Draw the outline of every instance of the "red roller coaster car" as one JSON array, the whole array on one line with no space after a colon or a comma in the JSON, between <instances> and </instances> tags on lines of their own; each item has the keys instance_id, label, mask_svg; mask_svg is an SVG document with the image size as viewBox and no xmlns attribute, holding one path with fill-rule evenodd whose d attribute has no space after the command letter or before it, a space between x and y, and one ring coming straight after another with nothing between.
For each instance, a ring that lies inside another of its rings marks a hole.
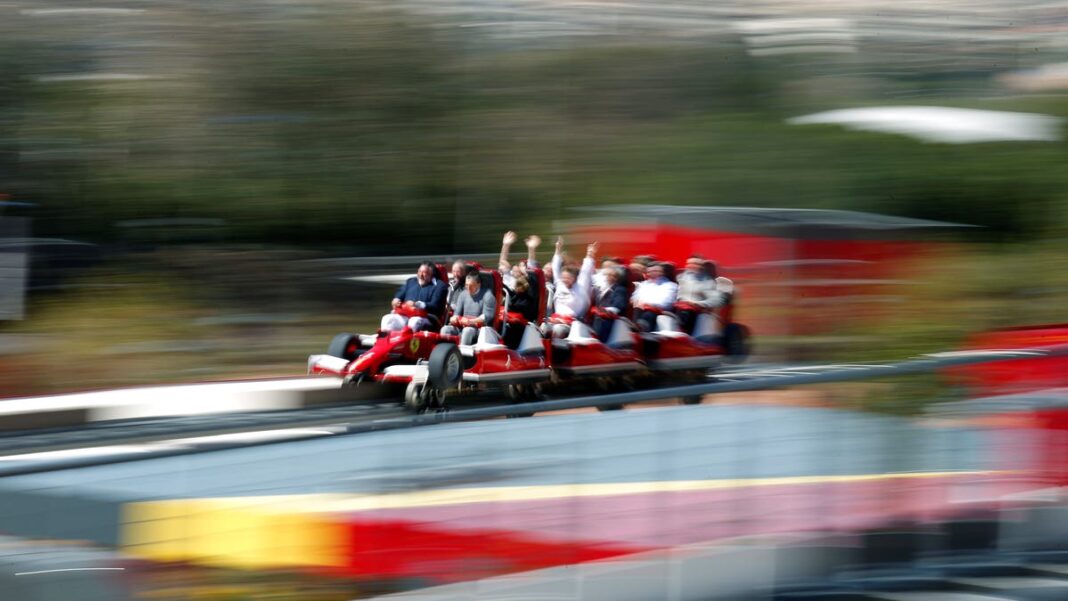
<instances>
[{"instance_id":1,"label":"red roller coaster car","mask_svg":"<svg viewBox=\"0 0 1068 601\"><path fill-rule=\"evenodd\" d=\"M697 313L692 331L683 331L673 312L658 311L655 329L644 333L625 315L595 309L589 314L613 321L606 340L599 340L585 321L572 321L569 335L559 339L546 338L534 323L509 310L511 300L498 272L481 270L482 283L494 291L499 307L495 321L480 329L475 344L463 345L457 336L430 331L415 332L406 327L398 331L381 331L372 335L337 334L325 355L310 356L308 373L339 376L348 384L374 383L404 387L404 404L413 411L446 408L447 399L482 390L502 391L512 402L533 400L550 390L591 382L603 390L626 390L645 383L703 378L710 369L726 360L743 360L749 353L749 329L733 321L733 288L724 277L720 284L725 290L723 304L714 309L680 303L674 308ZM541 270L531 270L531 290L539 297L545 292ZM426 316L421 310L399 307L396 311L405 316ZM537 298L539 323L545 320L543 299ZM687 403L700 399L686 398Z\"/></svg>"}]
</instances>

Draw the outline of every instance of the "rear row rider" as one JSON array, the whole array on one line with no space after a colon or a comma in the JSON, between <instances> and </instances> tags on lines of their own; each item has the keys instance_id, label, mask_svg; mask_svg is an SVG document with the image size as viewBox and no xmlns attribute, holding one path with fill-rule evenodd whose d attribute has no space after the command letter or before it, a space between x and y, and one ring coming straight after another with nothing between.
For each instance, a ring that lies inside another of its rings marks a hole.
<instances>
[{"instance_id":1,"label":"rear row rider","mask_svg":"<svg viewBox=\"0 0 1068 601\"><path fill-rule=\"evenodd\" d=\"M720 306L723 302L723 294L718 288L714 264L697 254L692 254L687 260L685 271L678 276L678 302L694 306L691 308L681 308L678 312L679 321L684 331L692 333L698 311L693 310L705 311Z\"/></svg>"}]
</instances>

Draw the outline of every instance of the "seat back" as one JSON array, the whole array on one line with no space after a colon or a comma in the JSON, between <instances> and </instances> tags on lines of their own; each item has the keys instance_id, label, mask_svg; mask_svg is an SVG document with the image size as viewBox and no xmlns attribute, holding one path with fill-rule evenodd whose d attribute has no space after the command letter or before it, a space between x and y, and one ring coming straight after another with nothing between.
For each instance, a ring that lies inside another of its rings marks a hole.
<instances>
[{"instance_id":1,"label":"seat back","mask_svg":"<svg viewBox=\"0 0 1068 601\"><path fill-rule=\"evenodd\" d=\"M695 319L692 336L697 339L703 342L709 342L718 338L722 333L722 328L719 320L714 314L708 313L698 313Z\"/></svg>"},{"instance_id":2,"label":"seat back","mask_svg":"<svg viewBox=\"0 0 1068 601\"><path fill-rule=\"evenodd\" d=\"M571 324L567 339L572 342L577 342L594 341L596 338L593 332L588 325L578 320L576 320Z\"/></svg>"},{"instance_id":3,"label":"seat back","mask_svg":"<svg viewBox=\"0 0 1068 601\"><path fill-rule=\"evenodd\" d=\"M681 332L681 329L676 318L674 316L667 314L661 314L656 317L656 331L661 332Z\"/></svg>"},{"instance_id":4,"label":"seat back","mask_svg":"<svg viewBox=\"0 0 1068 601\"><path fill-rule=\"evenodd\" d=\"M634 345L634 336L629 323L620 319L616 319L613 323L607 343L611 348L628 348Z\"/></svg>"},{"instance_id":5,"label":"seat back","mask_svg":"<svg viewBox=\"0 0 1068 601\"><path fill-rule=\"evenodd\" d=\"M545 353L544 338L534 324L528 323L524 329L522 337L516 349L522 355L535 355Z\"/></svg>"},{"instance_id":6,"label":"seat back","mask_svg":"<svg viewBox=\"0 0 1068 601\"><path fill-rule=\"evenodd\" d=\"M479 329L476 346L481 347L494 347L503 344L499 335L495 330L489 327L483 327Z\"/></svg>"},{"instance_id":7,"label":"seat back","mask_svg":"<svg viewBox=\"0 0 1068 601\"><path fill-rule=\"evenodd\" d=\"M546 316L546 306L545 297L547 293L545 286L545 278L544 273L541 268L527 268L527 274L531 293L538 308L537 316L534 322L539 323L543 322Z\"/></svg>"}]
</instances>

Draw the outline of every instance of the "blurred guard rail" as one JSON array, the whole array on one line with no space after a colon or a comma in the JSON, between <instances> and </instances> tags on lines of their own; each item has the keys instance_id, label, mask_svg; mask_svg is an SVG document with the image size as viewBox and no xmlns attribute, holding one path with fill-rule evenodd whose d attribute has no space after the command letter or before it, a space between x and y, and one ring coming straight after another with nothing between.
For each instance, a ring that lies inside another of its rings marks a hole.
<instances>
[{"instance_id":1,"label":"blurred guard rail","mask_svg":"<svg viewBox=\"0 0 1068 601\"><path fill-rule=\"evenodd\" d=\"M290 410L355 400L355 393L343 388L337 378L314 377L164 386L99 391L42 397L29 397L0 401L0 432L24 431L45 428L75 427L102 421L160 418L201 414ZM546 401L524 404L524 412L547 411L617 405L707 394L750 391L811 384L848 381L926 373L967 365L1068 355L1068 344L1025 349L967 351L940 353L900 362L884 364L848 364L734 371L719 374L709 383ZM515 413L515 407L496 406L410 418L411 425L499 417Z\"/></svg>"},{"instance_id":2,"label":"blurred guard rail","mask_svg":"<svg viewBox=\"0 0 1068 601\"><path fill-rule=\"evenodd\" d=\"M216 414L252 414L266 412L293 411L291 423L274 417L264 426L279 427L307 422L299 416L299 410L354 401L373 389L363 389L357 393L341 386L338 379L318 377L165 386L104 391L0 401L0 431L12 435L50 428L73 428L122 420L146 420L161 422L181 416ZM986 363L1068 356L1068 343L1024 349L968 351L941 353L895 363L881 364L849 364L720 371L710 383L543 401L523 404L521 413L613 406L708 394L761 390L802 385L910 375ZM402 428L437 423L504 417L517 413L516 405L495 405L449 412L408 416L368 415L359 423L350 424L346 432ZM220 429L208 421L201 432L209 433ZM336 424L346 422L346 416L338 416ZM187 427L180 433L191 434Z\"/></svg>"}]
</instances>

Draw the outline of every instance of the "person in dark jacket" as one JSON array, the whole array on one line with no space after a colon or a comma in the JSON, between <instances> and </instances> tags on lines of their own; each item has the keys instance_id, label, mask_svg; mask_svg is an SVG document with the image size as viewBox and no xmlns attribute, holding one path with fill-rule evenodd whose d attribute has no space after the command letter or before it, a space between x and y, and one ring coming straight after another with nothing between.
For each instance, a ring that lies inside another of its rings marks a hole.
<instances>
[{"instance_id":1,"label":"person in dark jacket","mask_svg":"<svg viewBox=\"0 0 1068 601\"><path fill-rule=\"evenodd\" d=\"M514 287L506 288L509 304L507 308L509 313L519 313L528 322L536 325L539 311L539 301L537 294L539 284L535 273L531 273L515 275L512 281ZM504 330L504 337L505 344L512 348L517 348L521 340L524 331L523 327L516 324L505 323Z\"/></svg>"},{"instance_id":2,"label":"person in dark jacket","mask_svg":"<svg viewBox=\"0 0 1068 601\"><path fill-rule=\"evenodd\" d=\"M447 296L447 285L434 277L436 268L432 262L425 261L420 264L416 276L409 279L396 291L391 305L395 309L402 307L421 309L426 311L428 317L414 316L407 318L395 312L385 315L381 320L381 330L400 330L406 325L413 330L418 331L434 326L443 314Z\"/></svg>"},{"instance_id":3,"label":"person in dark jacket","mask_svg":"<svg viewBox=\"0 0 1068 601\"><path fill-rule=\"evenodd\" d=\"M628 303L628 296L626 287L622 282L622 267L609 267L603 269L601 273L603 277L604 286L597 291L594 303L597 308L616 315L625 315ZM596 316L593 322L593 329L598 338L603 341L607 341L615 320Z\"/></svg>"}]
</instances>

